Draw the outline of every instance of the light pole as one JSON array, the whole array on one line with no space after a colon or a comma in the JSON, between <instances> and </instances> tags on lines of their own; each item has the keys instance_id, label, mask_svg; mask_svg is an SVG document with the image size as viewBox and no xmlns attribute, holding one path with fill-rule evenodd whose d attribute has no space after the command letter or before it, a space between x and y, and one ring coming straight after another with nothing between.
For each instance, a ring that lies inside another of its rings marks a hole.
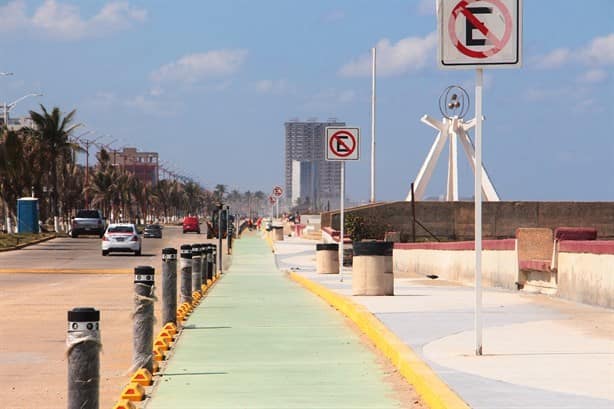
<instances>
[{"instance_id":1,"label":"light pole","mask_svg":"<svg viewBox=\"0 0 614 409\"><path fill-rule=\"evenodd\" d=\"M9 117L8 114L11 109L15 107L16 104L29 97L34 97L43 96L43 94L41 93L32 93L25 95L12 102L8 104L4 101L3 107L4 123L7 127L8 129L8 121Z\"/></svg>"},{"instance_id":2,"label":"light pole","mask_svg":"<svg viewBox=\"0 0 614 409\"><path fill-rule=\"evenodd\" d=\"M9 206L8 206L6 201L2 201L4 202L4 211L6 219L6 229L8 234L12 233L11 220L9 212ZM11 72L0 72L0 76L10 76L14 74ZM8 123L7 125L5 121L5 127L6 125L8 130Z\"/></svg>"}]
</instances>

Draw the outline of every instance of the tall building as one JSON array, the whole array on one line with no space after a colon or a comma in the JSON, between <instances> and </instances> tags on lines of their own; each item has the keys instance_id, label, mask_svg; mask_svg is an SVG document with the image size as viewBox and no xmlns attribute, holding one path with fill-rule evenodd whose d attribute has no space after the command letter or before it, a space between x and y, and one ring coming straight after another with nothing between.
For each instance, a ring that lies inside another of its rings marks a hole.
<instances>
[{"instance_id":1,"label":"tall building","mask_svg":"<svg viewBox=\"0 0 614 409\"><path fill-rule=\"evenodd\" d=\"M316 122L315 118L302 123L297 119L285 123L285 193L287 201L293 205L304 205L317 210L338 207L340 194L340 184L341 162L330 162L325 160L325 127L330 126L345 126L345 122L339 122L334 118L324 122Z\"/></svg>"}]
</instances>

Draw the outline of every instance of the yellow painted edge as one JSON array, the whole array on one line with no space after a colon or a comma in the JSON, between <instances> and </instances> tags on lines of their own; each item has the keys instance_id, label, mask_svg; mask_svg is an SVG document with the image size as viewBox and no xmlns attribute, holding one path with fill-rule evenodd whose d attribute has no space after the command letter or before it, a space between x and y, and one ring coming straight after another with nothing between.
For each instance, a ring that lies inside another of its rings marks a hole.
<instances>
[{"instance_id":1,"label":"yellow painted edge","mask_svg":"<svg viewBox=\"0 0 614 409\"><path fill-rule=\"evenodd\" d=\"M134 273L134 269L74 269L56 268L58 269L50 268L30 268L26 269L22 268L16 269L9 269L5 268L0 270L0 274L130 274Z\"/></svg>"},{"instance_id":2,"label":"yellow painted edge","mask_svg":"<svg viewBox=\"0 0 614 409\"><path fill-rule=\"evenodd\" d=\"M459 409L470 408L445 382L444 383L422 359L363 306L356 304L345 296L337 294L318 284L293 272L288 272L289 277L320 297L353 321L359 328L391 362L399 371L404 378L414 387L426 405L433 409L446 409L450 408Z\"/></svg>"}]
</instances>

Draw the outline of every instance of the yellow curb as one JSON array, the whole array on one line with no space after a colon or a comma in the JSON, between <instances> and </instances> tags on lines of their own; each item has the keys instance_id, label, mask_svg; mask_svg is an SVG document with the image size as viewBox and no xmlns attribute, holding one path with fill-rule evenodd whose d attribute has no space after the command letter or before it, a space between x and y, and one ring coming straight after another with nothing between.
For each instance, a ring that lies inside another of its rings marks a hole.
<instances>
[{"instance_id":1,"label":"yellow curb","mask_svg":"<svg viewBox=\"0 0 614 409\"><path fill-rule=\"evenodd\" d=\"M391 362L408 382L413 385L426 405L432 409L445 409L449 408L462 409L469 407L457 394L448 387L422 359L364 307L355 303L345 296L337 294L318 284L293 272L288 272L289 277L320 297L353 321L360 329Z\"/></svg>"},{"instance_id":2,"label":"yellow curb","mask_svg":"<svg viewBox=\"0 0 614 409\"><path fill-rule=\"evenodd\" d=\"M26 269L22 268L16 269L9 269L5 268L0 270L0 274L130 274L134 273L134 269L76 269L56 268L58 269L50 268L34 268Z\"/></svg>"}]
</instances>

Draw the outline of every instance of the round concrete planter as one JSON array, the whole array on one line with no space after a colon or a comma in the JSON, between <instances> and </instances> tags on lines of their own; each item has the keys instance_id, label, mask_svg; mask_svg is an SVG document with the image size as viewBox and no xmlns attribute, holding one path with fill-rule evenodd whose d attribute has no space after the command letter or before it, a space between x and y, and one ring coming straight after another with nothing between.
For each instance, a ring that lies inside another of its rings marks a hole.
<instances>
[{"instance_id":1,"label":"round concrete planter","mask_svg":"<svg viewBox=\"0 0 614 409\"><path fill-rule=\"evenodd\" d=\"M353 249L352 282L352 295L370 295L374 296L387 295L394 295L394 285L392 263L392 256L393 242L353 242Z\"/></svg>"},{"instance_id":2,"label":"round concrete planter","mask_svg":"<svg viewBox=\"0 0 614 409\"><path fill-rule=\"evenodd\" d=\"M317 243L316 246L316 272L322 274L339 274L339 255L338 251L339 247L337 243Z\"/></svg>"}]
</instances>

